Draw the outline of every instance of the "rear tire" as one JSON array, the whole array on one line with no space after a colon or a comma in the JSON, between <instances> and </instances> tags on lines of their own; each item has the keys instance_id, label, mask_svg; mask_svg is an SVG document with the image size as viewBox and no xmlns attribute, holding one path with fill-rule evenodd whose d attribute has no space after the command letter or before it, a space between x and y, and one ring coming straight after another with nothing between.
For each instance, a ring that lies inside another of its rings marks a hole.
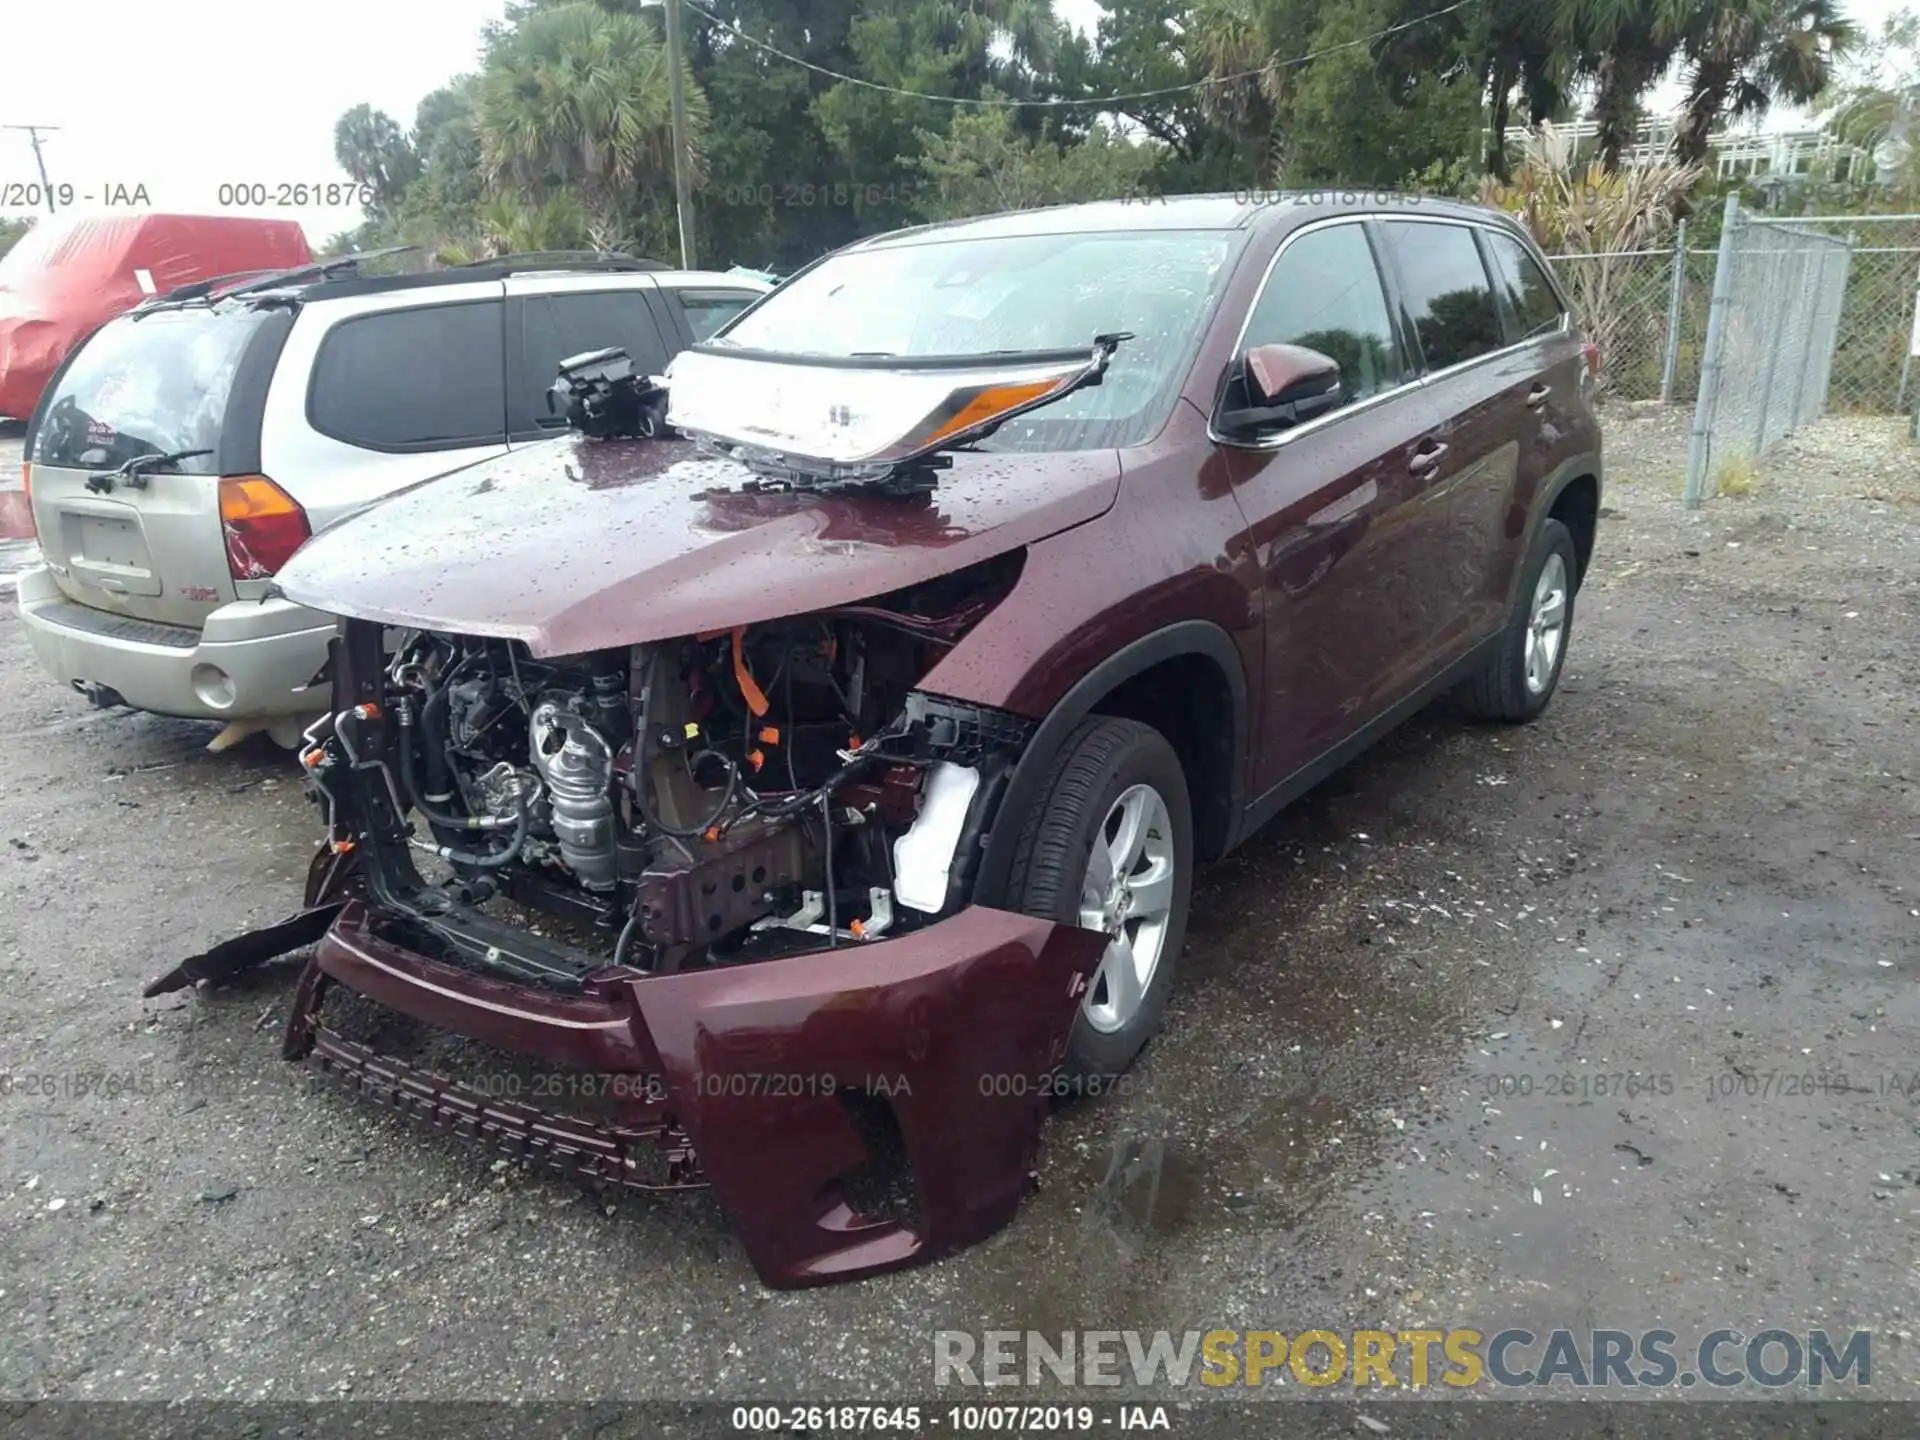
<instances>
[{"instance_id":1,"label":"rear tire","mask_svg":"<svg viewBox=\"0 0 1920 1440\"><path fill-rule=\"evenodd\" d=\"M1015 852L1010 889L1015 909L1065 924L1105 930L1114 938L1086 992L1070 1038L1064 1065L1068 1080L1108 1080L1125 1070L1160 1027L1183 940L1191 887L1194 848L1189 794L1178 757L1161 733L1136 721L1091 717L1069 737L1032 811L1024 819Z\"/></svg>"},{"instance_id":2,"label":"rear tire","mask_svg":"<svg viewBox=\"0 0 1920 1440\"><path fill-rule=\"evenodd\" d=\"M1548 518L1540 529L1526 563L1512 612L1496 653L1485 669L1456 692L1457 703L1471 717L1508 723L1529 723L1545 710L1557 688L1572 631L1579 566L1571 531L1558 519Z\"/></svg>"}]
</instances>

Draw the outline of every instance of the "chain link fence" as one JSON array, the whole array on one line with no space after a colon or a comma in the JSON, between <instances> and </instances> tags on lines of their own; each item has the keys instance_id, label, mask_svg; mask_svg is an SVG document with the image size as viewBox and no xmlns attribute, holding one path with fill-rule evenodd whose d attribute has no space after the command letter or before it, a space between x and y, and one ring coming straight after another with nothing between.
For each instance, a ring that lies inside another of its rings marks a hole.
<instances>
[{"instance_id":1,"label":"chain link fence","mask_svg":"<svg viewBox=\"0 0 1920 1440\"><path fill-rule=\"evenodd\" d=\"M1920 361L1913 354L1920 301L1920 214L1780 217L1752 214L1731 201L1719 249L1690 245L1684 223L1668 247L1627 252L1558 254L1553 260L1584 331L1602 348L1602 392L1611 399L1695 404L1703 430L1688 474L1688 504L1717 492L1720 472L1736 472L1786 433L1820 414L1913 415L1920 434ZM1722 333L1713 346L1714 301L1723 280ZM1718 388L1701 409L1702 380Z\"/></svg>"},{"instance_id":2,"label":"chain link fence","mask_svg":"<svg viewBox=\"0 0 1920 1440\"><path fill-rule=\"evenodd\" d=\"M1689 245L1683 228L1671 247L1610 254L1572 253L1554 256L1555 268L1569 292L1582 327L1602 348L1604 393L1620 400L1696 401L1719 250ZM1854 239L1854 252L1837 331L1828 408L1831 413L1878 415L1909 413L1920 394L1920 374L1908 361L1917 285L1920 281L1920 213L1916 215L1754 218L1760 224Z\"/></svg>"},{"instance_id":3,"label":"chain link fence","mask_svg":"<svg viewBox=\"0 0 1920 1440\"><path fill-rule=\"evenodd\" d=\"M1691 509L1746 473L1776 442L1825 411L1852 259L1852 244L1846 239L1748 214L1729 197L1711 301L1685 484L1685 501Z\"/></svg>"},{"instance_id":4,"label":"chain link fence","mask_svg":"<svg viewBox=\"0 0 1920 1440\"><path fill-rule=\"evenodd\" d=\"M1920 214L1883 217L1833 217L1792 221L1792 227L1845 236L1853 243L1853 259L1833 363L1831 412L1869 414L1908 413L1914 401L1909 353L1914 320L1916 292L1920 287Z\"/></svg>"}]
</instances>

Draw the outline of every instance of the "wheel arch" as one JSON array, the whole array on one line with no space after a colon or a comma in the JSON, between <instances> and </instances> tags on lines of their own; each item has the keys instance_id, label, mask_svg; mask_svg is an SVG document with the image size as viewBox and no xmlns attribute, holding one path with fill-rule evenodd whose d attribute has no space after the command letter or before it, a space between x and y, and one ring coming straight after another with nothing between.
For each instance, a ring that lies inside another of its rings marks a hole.
<instances>
[{"instance_id":1,"label":"wheel arch","mask_svg":"<svg viewBox=\"0 0 1920 1440\"><path fill-rule=\"evenodd\" d=\"M1587 574L1595 545L1600 498L1599 476L1590 469L1569 475L1559 487L1547 509L1548 516L1564 523L1573 537L1576 562L1574 583L1577 590Z\"/></svg>"},{"instance_id":2,"label":"wheel arch","mask_svg":"<svg viewBox=\"0 0 1920 1440\"><path fill-rule=\"evenodd\" d=\"M1066 741L1090 714L1139 720L1162 732L1179 756L1192 800L1196 853L1210 859L1229 850L1240 828L1250 724L1247 685L1239 651L1227 631L1208 621L1182 621L1145 635L1107 657L1068 689L1041 722L1011 774L989 830L974 890L976 900L998 905L1007 892L1020 826L1011 820L1042 799L1041 792ZM1230 718L1227 727L1205 723L1223 712Z\"/></svg>"},{"instance_id":3,"label":"wheel arch","mask_svg":"<svg viewBox=\"0 0 1920 1440\"><path fill-rule=\"evenodd\" d=\"M1549 518L1562 520L1574 536L1577 565L1575 589L1584 583L1595 546L1599 511L1603 492L1603 465L1598 452L1573 456L1554 469L1542 486L1527 525L1521 556L1529 554L1541 528ZM1517 587L1520 575L1516 570L1515 583Z\"/></svg>"}]
</instances>

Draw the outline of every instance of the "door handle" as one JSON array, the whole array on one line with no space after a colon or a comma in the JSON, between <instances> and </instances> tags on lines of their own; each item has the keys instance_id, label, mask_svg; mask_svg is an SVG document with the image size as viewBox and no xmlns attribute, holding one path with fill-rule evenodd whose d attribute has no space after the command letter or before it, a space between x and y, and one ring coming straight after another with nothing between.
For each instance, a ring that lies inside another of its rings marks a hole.
<instances>
[{"instance_id":1,"label":"door handle","mask_svg":"<svg viewBox=\"0 0 1920 1440\"><path fill-rule=\"evenodd\" d=\"M1543 405L1552 392L1552 387L1544 385L1537 385L1529 393L1526 399L1526 403L1529 407L1538 408Z\"/></svg>"},{"instance_id":2,"label":"door handle","mask_svg":"<svg viewBox=\"0 0 1920 1440\"><path fill-rule=\"evenodd\" d=\"M1450 448L1447 443L1435 443L1431 448L1417 452L1409 458L1408 467L1410 471L1417 474L1429 471L1438 465Z\"/></svg>"}]
</instances>

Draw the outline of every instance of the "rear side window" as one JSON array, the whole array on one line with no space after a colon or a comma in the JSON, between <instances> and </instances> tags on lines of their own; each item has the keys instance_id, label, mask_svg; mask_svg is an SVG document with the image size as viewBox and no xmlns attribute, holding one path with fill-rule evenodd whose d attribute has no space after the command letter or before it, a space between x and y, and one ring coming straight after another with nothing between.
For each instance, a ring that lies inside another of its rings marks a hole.
<instances>
[{"instance_id":1,"label":"rear side window","mask_svg":"<svg viewBox=\"0 0 1920 1440\"><path fill-rule=\"evenodd\" d=\"M29 459L48 466L100 468L119 465L138 456L199 450L218 452L229 402L248 346L267 319L265 312L247 308L192 307L117 318L101 328L74 357L45 405ZM217 452L178 462L180 473L220 474Z\"/></svg>"},{"instance_id":2,"label":"rear side window","mask_svg":"<svg viewBox=\"0 0 1920 1440\"><path fill-rule=\"evenodd\" d=\"M505 390L502 335L503 303L494 299L379 313L342 321L325 336L316 359L309 394L308 416L316 429L332 438L373 449L415 451L504 442Z\"/></svg>"},{"instance_id":3,"label":"rear side window","mask_svg":"<svg viewBox=\"0 0 1920 1440\"><path fill-rule=\"evenodd\" d=\"M670 356L644 293L630 290L533 294L521 297L520 371L511 424L515 436L541 429L564 428L564 420L548 409L547 396L563 359L616 345L625 350L640 373L662 373Z\"/></svg>"},{"instance_id":4,"label":"rear side window","mask_svg":"<svg viewBox=\"0 0 1920 1440\"><path fill-rule=\"evenodd\" d=\"M1390 254L1400 283L1405 311L1419 339L1429 370L1442 369L1500 349L1505 342L1495 297L1472 230L1458 225L1388 221L1383 225Z\"/></svg>"},{"instance_id":5,"label":"rear side window","mask_svg":"<svg viewBox=\"0 0 1920 1440\"><path fill-rule=\"evenodd\" d=\"M687 320L694 343L699 343L707 339L759 297L757 292L733 291L701 291L682 289L670 289L666 292L681 308Z\"/></svg>"},{"instance_id":6,"label":"rear side window","mask_svg":"<svg viewBox=\"0 0 1920 1440\"><path fill-rule=\"evenodd\" d=\"M1499 282L1507 293L1516 325L1515 342L1557 329L1565 312L1551 283L1533 256L1519 240L1511 236L1489 231L1485 235Z\"/></svg>"},{"instance_id":7,"label":"rear side window","mask_svg":"<svg viewBox=\"0 0 1920 1440\"><path fill-rule=\"evenodd\" d=\"M1358 224L1346 224L1309 232L1291 241L1275 265L1250 316L1243 347L1283 342L1316 350L1339 362L1345 402L1368 398L1400 383L1402 368L1382 284L1365 230Z\"/></svg>"}]
</instances>

